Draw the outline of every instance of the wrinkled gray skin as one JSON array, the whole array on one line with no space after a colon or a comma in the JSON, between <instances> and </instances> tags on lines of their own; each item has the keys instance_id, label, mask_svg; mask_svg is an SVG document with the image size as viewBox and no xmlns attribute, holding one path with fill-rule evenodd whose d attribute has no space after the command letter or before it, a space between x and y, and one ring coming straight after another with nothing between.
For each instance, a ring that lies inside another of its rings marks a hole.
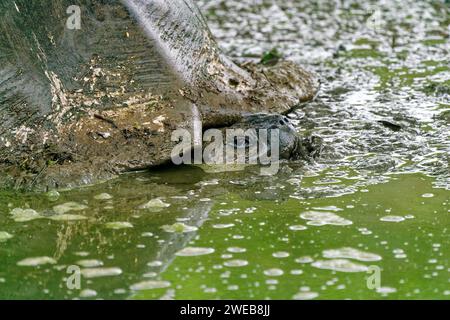
<instances>
[{"instance_id":1,"label":"wrinkled gray skin","mask_svg":"<svg viewBox=\"0 0 450 320\"><path fill-rule=\"evenodd\" d=\"M201 120L205 127L223 127L238 123L246 115L256 113L287 113L301 103L312 99L317 93L318 83L312 75L291 62L283 61L274 66L265 66L253 64L237 65L221 53L197 7L191 0L39 0L0 0L0 186L41 190L69 188L96 183L113 178L124 172L143 169L167 163L174 145L170 135L177 127L193 131L193 122ZM66 21L76 13L67 9L74 4L81 8L81 30L70 28Z\"/></svg>"}]
</instances>

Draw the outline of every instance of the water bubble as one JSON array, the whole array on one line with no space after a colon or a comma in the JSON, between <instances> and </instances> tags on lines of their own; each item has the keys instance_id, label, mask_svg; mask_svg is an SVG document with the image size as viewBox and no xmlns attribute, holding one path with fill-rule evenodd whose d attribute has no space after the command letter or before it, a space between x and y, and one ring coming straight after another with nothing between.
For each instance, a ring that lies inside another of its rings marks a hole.
<instances>
[{"instance_id":1,"label":"water bubble","mask_svg":"<svg viewBox=\"0 0 450 320\"><path fill-rule=\"evenodd\" d=\"M103 262L99 260L93 259L89 259L87 260L80 260L76 262L76 264L82 267L87 268L99 267L103 266Z\"/></svg>"},{"instance_id":2,"label":"water bubble","mask_svg":"<svg viewBox=\"0 0 450 320\"><path fill-rule=\"evenodd\" d=\"M113 276L117 276L122 274L122 270L120 268L116 267L112 267L110 268L91 268L83 269L81 270L81 274L86 278L90 279L91 278L108 277Z\"/></svg>"},{"instance_id":3,"label":"water bubble","mask_svg":"<svg viewBox=\"0 0 450 320\"><path fill-rule=\"evenodd\" d=\"M58 191L54 190L47 192L47 196L49 200L49 201L54 202L58 200L60 196L60 193Z\"/></svg>"},{"instance_id":4,"label":"water bubble","mask_svg":"<svg viewBox=\"0 0 450 320\"><path fill-rule=\"evenodd\" d=\"M289 272L293 275L301 275L305 272L303 270L299 269L294 269Z\"/></svg>"},{"instance_id":5,"label":"water bubble","mask_svg":"<svg viewBox=\"0 0 450 320\"><path fill-rule=\"evenodd\" d=\"M9 233L4 231L0 231L0 242L4 242L14 237L12 236L14 235L9 234Z\"/></svg>"},{"instance_id":6,"label":"water bubble","mask_svg":"<svg viewBox=\"0 0 450 320\"><path fill-rule=\"evenodd\" d=\"M165 225L161 227L165 232L172 233L185 233L194 232L198 230L198 228L194 226L190 226L183 223L176 223L172 225Z\"/></svg>"},{"instance_id":7,"label":"water bubble","mask_svg":"<svg viewBox=\"0 0 450 320\"><path fill-rule=\"evenodd\" d=\"M312 208L315 210L324 211L330 211L337 212L342 211L344 210L335 206L327 206L325 207L316 207Z\"/></svg>"},{"instance_id":8,"label":"water bubble","mask_svg":"<svg viewBox=\"0 0 450 320\"><path fill-rule=\"evenodd\" d=\"M330 225L343 226L351 225L353 222L349 220L343 218L331 212L309 211L310 212L305 212L300 215L301 219L309 220L307 224L309 225L318 226Z\"/></svg>"},{"instance_id":9,"label":"water bubble","mask_svg":"<svg viewBox=\"0 0 450 320\"><path fill-rule=\"evenodd\" d=\"M181 257L198 256L211 254L215 252L215 249L211 248L193 247L187 247L177 252L176 255Z\"/></svg>"},{"instance_id":10,"label":"water bubble","mask_svg":"<svg viewBox=\"0 0 450 320\"><path fill-rule=\"evenodd\" d=\"M314 262L314 259L312 257L308 256L303 256L305 257L302 257L295 259L295 262L302 264L308 264Z\"/></svg>"},{"instance_id":11,"label":"water bubble","mask_svg":"<svg viewBox=\"0 0 450 320\"><path fill-rule=\"evenodd\" d=\"M17 263L18 266L28 266L32 267L37 266L49 264L55 264L57 263L55 259L45 256L41 257L37 257L27 258L22 260Z\"/></svg>"},{"instance_id":12,"label":"water bubble","mask_svg":"<svg viewBox=\"0 0 450 320\"><path fill-rule=\"evenodd\" d=\"M342 259L334 259L332 260L320 260L312 263L312 266L321 269L325 269L342 272L347 272L351 273L356 272L366 272L369 270L367 266L360 264L351 262L350 260Z\"/></svg>"},{"instance_id":13,"label":"water bubble","mask_svg":"<svg viewBox=\"0 0 450 320\"><path fill-rule=\"evenodd\" d=\"M231 223L229 224L214 224L212 227L215 229L224 229L231 228L235 226L235 225Z\"/></svg>"},{"instance_id":14,"label":"water bubble","mask_svg":"<svg viewBox=\"0 0 450 320\"><path fill-rule=\"evenodd\" d=\"M58 215L50 216L49 219L55 221L64 222L75 221L86 220L87 218L87 217L82 215L66 214L62 214Z\"/></svg>"},{"instance_id":15,"label":"water bubble","mask_svg":"<svg viewBox=\"0 0 450 320\"><path fill-rule=\"evenodd\" d=\"M152 280L148 281L145 281L134 284L130 286L130 289L134 291L152 290L156 289L160 289L167 288L171 286L171 283L167 281L161 281Z\"/></svg>"},{"instance_id":16,"label":"water bubble","mask_svg":"<svg viewBox=\"0 0 450 320\"><path fill-rule=\"evenodd\" d=\"M248 261L244 260L241 260L237 259L235 260L229 260L225 262L224 261L224 266L231 267L243 267L248 265Z\"/></svg>"},{"instance_id":17,"label":"water bubble","mask_svg":"<svg viewBox=\"0 0 450 320\"><path fill-rule=\"evenodd\" d=\"M330 258L332 259L337 258L352 259L360 261L378 261L382 260L382 257L376 254L371 253L369 252L365 252L354 248L348 247L344 247L344 248L328 250L323 251L323 256L326 258Z\"/></svg>"},{"instance_id":18,"label":"water bubble","mask_svg":"<svg viewBox=\"0 0 450 320\"><path fill-rule=\"evenodd\" d=\"M129 228L133 228L133 226L131 223L127 222L108 222L110 223L106 223L105 226L106 228L116 230Z\"/></svg>"},{"instance_id":19,"label":"water bubble","mask_svg":"<svg viewBox=\"0 0 450 320\"><path fill-rule=\"evenodd\" d=\"M155 211L159 211L165 208L171 207L170 206L170 204L163 201L162 199L158 198L157 199L153 199L146 203L139 206L138 209L145 210Z\"/></svg>"},{"instance_id":20,"label":"water bubble","mask_svg":"<svg viewBox=\"0 0 450 320\"><path fill-rule=\"evenodd\" d=\"M28 209L16 208L10 212L10 214L15 222L26 222L42 218L42 216L36 211L32 209Z\"/></svg>"},{"instance_id":21,"label":"water bubble","mask_svg":"<svg viewBox=\"0 0 450 320\"><path fill-rule=\"evenodd\" d=\"M427 194L423 194L422 197L425 198L430 198L434 197L434 194L430 193L425 193Z\"/></svg>"},{"instance_id":22,"label":"water bubble","mask_svg":"<svg viewBox=\"0 0 450 320\"><path fill-rule=\"evenodd\" d=\"M87 206L76 202L69 202L53 207L53 211L58 215L62 215L68 212L73 211L80 211L84 210L88 208Z\"/></svg>"},{"instance_id":23,"label":"water bubble","mask_svg":"<svg viewBox=\"0 0 450 320\"><path fill-rule=\"evenodd\" d=\"M291 225L293 226L289 226L289 229L293 231L302 231L307 229L307 227L302 225Z\"/></svg>"},{"instance_id":24,"label":"water bubble","mask_svg":"<svg viewBox=\"0 0 450 320\"><path fill-rule=\"evenodd\" d=\"M152 237L155 235L151 232L145 232L140 235L143 237Z\"/></svg>"},{"instance_id":25,"label":"water bubble","mask_svg":"<svg viewBox=\"0 0 450 320\"><path fill-rule=\"evenodd\" d=\"M227 248L227 251L233 253L243 253L247 251L245 248L235 247L234 247Z\"/></svg>"},{"instance_id":26,"label":"water bubble","mask_svg":"<svg viewBox=\"0 0 450 320\"><path fill-rule=\"evenodd\" d=\"M162 263L164 262L157 260L155 261L154 261L147 263L147 266L152 267L160 267L164 264Z\"/></svg>"},{"instance_id":27,"label":"water bubble","mask_svg":"<svg viewBox=\"0 0 450 320\"><path fill-rule=\"evenodd\" d=\"M308 291L309 292L300 292L296 294L291 298L294 300L311 300L316 298L320 295L316 292L312 292Z\"/></svg>"},{"instance_id":28,"label":"water bubble","mask_svg":"<svg viewBox=\"0 0 450 320\"><path fill-rule=\"evenodd\" d=\"M276 252L272 254L273 257L278 258L285 258L289 257L290 254L287 252Z\"/></svg>"},{"instance_id":29,"label":"water bubble","mask_svg":"<svg viewBox=\"0 0 450 320\"><path fill-rule=\"evenodd\" d=\"M397 223L400 222L405 221L405 218L400 216L387 216L380 218L380 221L387 222L393 222Z\"/></svg>"},{"instance_id":30,"label":"water bubble","mask_svg":"<svg viewBox=\"0 0 450 320\"><path fill-rule=\"evenodd\" d=\"M147 278L154 278L159 274L155 272L149 272L142 275L144 276L142 277Z\"/></svg>"},{"instance_id":31,"label":"water bubble","mask_svg":"<svg viewBox=\"0 0 450 320\"><path fill-rule=\"evenodd\" d=\"M273 269L269 269L264 271L264 275L272 277L277 276L282 276L284 273L284 271L280 269L276 268L271 268Z\"/></svg>"},{"instance_id":32,"label":"water bubble","mask_svg":"<svg viewBox=\"0 0 450 320\"><path fill-rule=\"evenodd\" d=\"M113 199L113 196L109 195L111 194L106 193L102 193L100 194L99 194L95 196L94 197L95 200L109 200Z\"/></svg>"},{"instance_id":33,"label":"water bubble","mask_svg":"<svg viewBox=\"0 0 450 320\"><path fill-rule=\"evenodd\" d=\"M83 298L90 298L95 297L97 296L97 292L94 290L89 289L85 289L80 292L80 297Z\"/></svg>"},{"instance_id":34,"label":"water bubble","mask_svg":"<svg viewBox=\"0 0 450 320\"><path fill-rule=\"evenodd\" d=\"M386 295L388 294L397 292L397 289L389 287L379 287L381 288L377 288L376 291L378 293Z\"/></svg>"}]
</instances>

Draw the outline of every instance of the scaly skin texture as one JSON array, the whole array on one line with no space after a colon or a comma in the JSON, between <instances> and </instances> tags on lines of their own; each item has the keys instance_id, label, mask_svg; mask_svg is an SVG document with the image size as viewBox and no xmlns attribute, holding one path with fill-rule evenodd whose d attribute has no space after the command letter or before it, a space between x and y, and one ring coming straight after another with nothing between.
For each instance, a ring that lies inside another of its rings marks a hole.
<instances>
[{"instance_id":1,"label":"scaly skin texture","mask_svg":"<svg viewBox=\"0 0 450 320\"><path fill-rule=\"evenodd\" d=\"M221 54L202 16L191 1L179 0L106 0L102 1L74 0L0 0L0 165L0 186L44 190L56 188L71 188L113 178L123 172L142 169L162 164L170 160L170 153L174 145L171 141L172 130L179 128L193 129L193 120L202 120L205 127L233 125L245 114L261 112L286 113L301 102L313 99L318 89L318 84L310 74L291 62L283 62L271 68L252 64L238 66ZM81 30L67 29L67 7L77 4L81 9Z\"/></svg>"}]
</instances>

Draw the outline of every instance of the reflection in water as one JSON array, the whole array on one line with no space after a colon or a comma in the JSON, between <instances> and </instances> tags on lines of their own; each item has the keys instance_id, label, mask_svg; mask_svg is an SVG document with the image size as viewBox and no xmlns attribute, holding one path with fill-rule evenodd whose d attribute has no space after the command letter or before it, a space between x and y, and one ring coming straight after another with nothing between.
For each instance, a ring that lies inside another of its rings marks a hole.
<instances>
[{"instance_id":1,"label":"reflection in water","mask_svg":"<svg viewBox=\"0 0 450 320\"><path fill-rule=\"evenodd\" d=\"M301 135L318 137L322 143L320 155L311 163L299 161L283 164L278 175L271 177L259 176L259 168L249 167L242 172L222 172L200 167L167 168L131 174L98 186L46 195L20 194L5 192L0 193L0 298L175 298L180 299L203 298L249 299L441 298L449 298L449 259L450 161L448 36L449 10L441 1L392 1L379 3L382 14L367 24L375 6L354 1L211 0L199 2L225 51L236 59L259 59L262 53L275 47L286 56L317 72L322 77L323 87L318 98L289 115ZM68 268L75 265L82 269L81 289L67 288ZM368 288L367 278L371 271L380 269L381 287Z\"/></svg>"}]
</instances>

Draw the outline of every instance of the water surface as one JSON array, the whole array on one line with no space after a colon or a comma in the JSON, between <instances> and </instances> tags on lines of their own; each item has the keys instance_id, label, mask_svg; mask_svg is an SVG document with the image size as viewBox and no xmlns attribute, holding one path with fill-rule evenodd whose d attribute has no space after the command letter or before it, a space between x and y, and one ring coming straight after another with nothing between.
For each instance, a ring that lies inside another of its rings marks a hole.
<instances>
[{"instance_id":1,"label":"water surface","mask_svg":"<svg viewBox=\"0 0 450 320\"><path fill-rule=\"evenodd\" d=\"M300 134L320 138L323 146L314 162L286 162L275 177L261 177L258 168L248 168L243 172L207 172L200 167L170 167L128 175L98 186L47 195L4 192L0 193L0 298L33 298L246 299L448 299L450 294L449 260L450 190L450 130L449 3L444 1L385 1L361 4L357 1L303 1L259 0L229 1L198 1L224 51L238 61L250 59L259 61L264 52L277 48L279 53L318 74L322 81L322 90L314 102L302 106L290 116ZM79 267L82 273L80 290L69 286L72 267ZM374 270L380 270L381 284L376 289L367 284Z\"/></svg>"}]
</instances>

